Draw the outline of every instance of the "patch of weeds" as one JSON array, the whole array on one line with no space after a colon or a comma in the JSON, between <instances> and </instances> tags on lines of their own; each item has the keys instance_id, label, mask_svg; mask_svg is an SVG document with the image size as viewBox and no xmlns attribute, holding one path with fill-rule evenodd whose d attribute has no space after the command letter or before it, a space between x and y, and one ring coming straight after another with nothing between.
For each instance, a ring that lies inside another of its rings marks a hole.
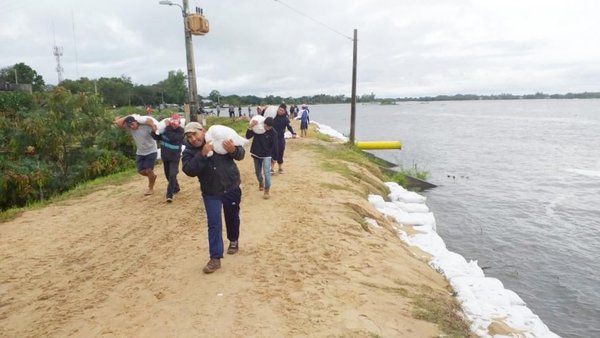
<instances>
[{"instance_id":1,"label":"patch of weeds","mask_svg":"<svg viewBox=\"0 0 600 338\"><path fill-rule=\"evenodd\" d=\"M418 168L417 164L414 164L413 167L409 168L400 167L397 171L391 172L387 174L387 179L391 181L395 182L402 186L402 187L409 188L409 185L406 176L410 176L425 181L429 175L429 172L423 169Z\"/></svg>"},{"instance_id":2,"label":"patch of weeds","mask_svg":"<svg viewBox=\"0 0 600 338\"><path fill-rule=\"evenodd\" d=\"M378 289L394 294L407 298L410 296L410 292L406 289L401 287L393 287L378 285L374 283L366 282L361 282L361 284L373 288Z\"/></svg>"},{"instance_id":3,"label":"patch of weeds","mask_svg":"<svg viewBox=\"0 0 600 338\"><path fill-rule=\"evenodd\" d=\"M406 286L411 289L420 289L420 291L410 291L404 287L394 287L382 286L371 283L361 283L367 286L375 288L410 299L413 306L412 316L417 319L422 320L436 324L440 330L444 332L446 337L458 338L461 337L476 337L469 329L469 324L461 315L462 310L456 299L448 296L439 291L433 290L432 288L412 283L406 283L396 279L397 284Z\"/></svg>"},{"instance_id":4,"label":"patch of weeds","mask_svg":"<svg viewBox=\"0 0 600 338\"><path fill-rule=\"evenodd\" d=\"M468 324L460 314L462 311L456 299L445 297L441 295L433 293L420 293L412 296L412 303L415 307L413 310L413 317L418 319L423 320L437 324L440 329L449 337L471 337L475 336L470 331Z\"/></svg>"}]
</instances>

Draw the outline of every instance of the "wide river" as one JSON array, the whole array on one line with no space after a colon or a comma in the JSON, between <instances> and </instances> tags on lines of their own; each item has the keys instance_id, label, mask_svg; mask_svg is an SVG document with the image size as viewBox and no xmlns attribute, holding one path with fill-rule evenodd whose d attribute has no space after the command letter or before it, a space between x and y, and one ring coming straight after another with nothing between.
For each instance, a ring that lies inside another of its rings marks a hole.
<instances>
[{"instance_id":1,"label":"wide river","mask_svg":"<svg viewBox=\"0 0 600 338\"><path fill-rule=\"evenodd\" d=\"M600 337L600 100L539 100L411 102L388 105L358 104L356 108L356 140L402 140L403 150L375 151L376 155L406 168L416 168L429 172L428 181L439 186L423 193L427 198L427 203L436 218L437 230L449 249L462 255L468 260L477 260L487 276L500 279L506 288L515 291L552 331L564 337ZM348 136L350 128L350 104L311 105L311 120L327 125Z\"/></svg>"}]
</instances>

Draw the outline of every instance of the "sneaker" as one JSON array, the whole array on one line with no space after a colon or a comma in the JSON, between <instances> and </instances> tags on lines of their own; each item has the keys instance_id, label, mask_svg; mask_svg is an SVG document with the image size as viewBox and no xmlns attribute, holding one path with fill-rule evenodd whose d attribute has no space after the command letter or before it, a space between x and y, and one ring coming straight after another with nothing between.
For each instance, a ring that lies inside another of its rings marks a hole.
<instances>
[{"instance_id":1,"label":"sneaker","mask_svg":"<svg viewBox=\"0 0 600 338\"><path fill-rule=\"evenodd\" d=\"M238 245L238 241L231 241L227 250L227 254L231 254L230 255L237 253L239 248Z\"/></svg>"},{"instance_id":2,"label":"sneaker","mask_svg":"<svg viewBox=\"0 0 600 338\"><path fill-rule=\"evenodd\" d=\"M280 174L284 173L283 169L281 168L279 168L278 171L279 175Z\"/></svg>"},{"instance_id":3,"label":"sneaker","mask_svg":"<svg viewBox=\"0 0 600 338\"><path fill-rule=\"evenodd\" d=\"M263 191L264 189L264 184L263 182L259 182L259 191Z\"/></svg>"},{"instance_id":4,"label":"sneaker","mask_svg":"<svg viewBox=\"0 0 600 338\"><path fill-rule=\"evenodd\" d=\"M167 203L172 203L173 199L172 197L167 197L166 200Z\"/></svg>"},{"instance_id":5,"label":"sneaker","mask_svg":"<svg viewBox=\"0 0 600 338\"><path fill-rule=\"evenodd\" d=\"M209 261L203 269L203 272L207 274L212 273L219 269L221 266L221 264L220 259L210 259Z\"/></svg>"},{"instance_id":6,"label":"sneaker","mask_svg":"<svg viewBox=\"0 0 600 338\"><path fill-rule=\"evenodd\" d=\"M270 194L269 189L265 189L264 192L263 198L265 199L269 199L270 198Z\"/></svg>"}]
</instances>

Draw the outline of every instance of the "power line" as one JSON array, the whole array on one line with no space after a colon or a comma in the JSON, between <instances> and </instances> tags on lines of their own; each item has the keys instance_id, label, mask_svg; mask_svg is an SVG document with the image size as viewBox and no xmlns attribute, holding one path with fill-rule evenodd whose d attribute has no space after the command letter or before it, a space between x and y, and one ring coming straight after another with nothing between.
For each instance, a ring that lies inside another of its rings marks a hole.
<instances>
[{"instance_id":1,"label":"power line","mask_svg":"<svg viewBox=\"0 0 600 338\"><path fill-rule=\"evenodd\" d=\"M346 35L342 33L328 25L308 15L303 13L280 0L273 0L277 2L278 2L284 6L300 15L305 17L311 20L340 35L350 40L351 41L353 41L353 38Z\"/></svg>"}]
</instances>

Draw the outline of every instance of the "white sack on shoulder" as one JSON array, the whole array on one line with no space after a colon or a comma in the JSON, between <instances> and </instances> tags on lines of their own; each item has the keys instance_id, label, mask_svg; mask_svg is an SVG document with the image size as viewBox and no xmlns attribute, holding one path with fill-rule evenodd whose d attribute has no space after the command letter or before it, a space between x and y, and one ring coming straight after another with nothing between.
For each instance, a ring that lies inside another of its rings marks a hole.
<instances>
[{"instance_id":1,"label":"white sack on shoulder","mask_svg":"<svg viewBox=\"0 0 600 338\"><path fill-rule=\"evenodd\" d=\"M213 145L213 151L219 154L226 154L227 152L223 147L223 141L231 139L236 146L242 146L246 145L249 141L243 137L239 135L236 131L231 128L225 126L219 125L212 125L207 131L205 135L205 141L208 143Z\"/></svg>"},{"instance_id":2,"label":"white sack on shoulder","mask_svg":"<svg viewBox=\"0 0 600 338\"><path fill-rule=\"evenodd\" d=\"M256 115L251 118L250 123L252 123L252 121L257 121L257 124L252 127L252 131L256 134L264 134L266 130L265 129L264 125L265 117L261 115Z\"/></svg>"},{"instance_id":3,"label":"white sack on shoulder","mask_svg":"<svg viewBox=\"0 0 600 338\"><path fill-rule=\"evenodd\" d=\"M265 108L263 115L265 118L268 117L270 117L275 118L277 114L278 108L277 106L270 105Z\"/></svg>"},{"instance_id":4,"label":"white sack on shoulder","mask_svg":"<svg viewBox=\"0 0 600 338\"><path fill-rule=\"evenodd\" d=\"M131 114L131 116L135 118L139 125L140 124L146 124L147 120L149 119L153 121L155 125L158 125L159 122L153 117L151 116L135 114Z\"/></svg>"},{"instance_id":5,"label":"white sack on shoulder","mask_svg":"<svg viewBox=\"0 0 600 338\"><path fill-rule=\"evenodd\" d=\"M162 120L157 124L157 129L155 132L156 135L159 135L163 133L164 132L167 125L170 121L170 118L166 118Z\"/></svg>"}]
</instances>

